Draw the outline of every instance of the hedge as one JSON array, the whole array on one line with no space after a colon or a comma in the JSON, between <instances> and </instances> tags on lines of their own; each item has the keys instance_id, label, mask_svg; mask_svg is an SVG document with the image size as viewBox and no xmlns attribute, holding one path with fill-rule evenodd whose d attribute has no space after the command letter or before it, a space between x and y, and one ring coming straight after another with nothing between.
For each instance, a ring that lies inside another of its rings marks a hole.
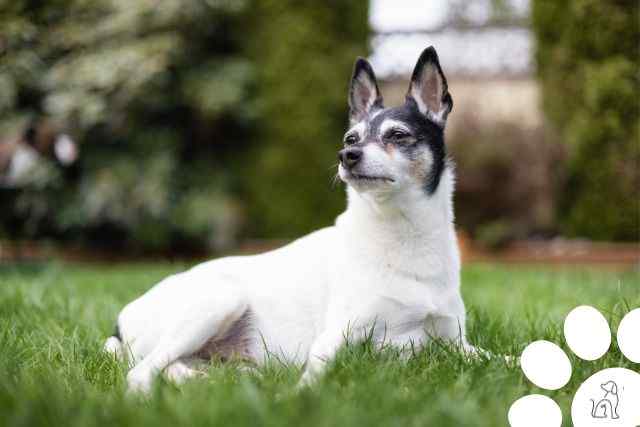
<instances>
[{"instance_id":1,"label":"hedge","mask_svg":"<svg viewBox=\"0 0 640 427\"><path fill-rule=\"evenodd\" d=\"M560 141L567 146L569 157L565 180L557 197L558 215L564 235L597 239L636 241L640 238L640 53L640 3L636 1L590 0L537 0L532 3L532 19L536 42L536 57L543 98L543 108Z\"/></svg>"}]
</instances>

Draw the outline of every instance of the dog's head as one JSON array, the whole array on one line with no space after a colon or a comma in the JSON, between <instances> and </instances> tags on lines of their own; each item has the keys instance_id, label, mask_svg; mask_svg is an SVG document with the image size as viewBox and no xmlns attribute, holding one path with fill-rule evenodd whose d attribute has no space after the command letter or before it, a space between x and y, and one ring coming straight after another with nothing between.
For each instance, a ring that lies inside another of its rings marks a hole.
<instances>
[{"instance_id":1,"label":"dog's head","mask_svg":"<svg viewBox=\"0 0 640 427\"><path fill-rule=\"evenodd\" d=\"M605 391L608 394L617 395L617 387L616 383L612 381L607 382L600 385L601 389Z\"/></svg>"},{"instance_id":2,"label":"dog's head","mask_svg":"<svg viewBox=\"0 0 640 427\"><path fill-rule=\"evenodd\" d=\"M414 69L404 105L385 109L372 67L365 59L357 58L349 90L350 126L344 137L344 147L339 153L339 177L358 192L390 193L418 187L430 195L436 191L446 164L444 140L444 129L447 117L452 108L452 99L448 91L447 82L440 66L437 54L432 46L422 52Z\"/></svg>"}]
</instances>

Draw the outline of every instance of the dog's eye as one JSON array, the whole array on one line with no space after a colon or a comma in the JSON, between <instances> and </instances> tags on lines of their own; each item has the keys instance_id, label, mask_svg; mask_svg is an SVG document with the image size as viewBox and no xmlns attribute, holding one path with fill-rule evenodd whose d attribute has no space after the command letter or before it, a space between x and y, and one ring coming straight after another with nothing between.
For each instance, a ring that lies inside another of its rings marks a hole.
<instances>
[{"instance_id":1,"label":"dog's eye","mask_svg":"<svg viewBox=\"0 0 640 427\"><path fill-rule=\"evenodd\" d=\"M387 138L394 140L401 140L409 137L412 135L406 131L398 129L393 129L387 134Z\"/></svg>"},{"instance_id":2,"label":"dog's eye","mask_svg":"<svg viewBox=\"0 0 640 427\"><path fill-rule=\"evenodd\" d=\"M350 135L346 135L344 139L344 144L349 145L354 144L358 142L358 138L357 135L353 134L348 134Z\"/></svg>"}]
</instances>

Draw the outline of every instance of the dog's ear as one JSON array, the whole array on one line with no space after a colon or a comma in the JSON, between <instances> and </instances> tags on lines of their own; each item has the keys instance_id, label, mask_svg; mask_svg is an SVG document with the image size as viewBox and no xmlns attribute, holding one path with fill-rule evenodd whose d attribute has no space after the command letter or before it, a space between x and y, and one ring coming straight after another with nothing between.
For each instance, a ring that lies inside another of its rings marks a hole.
<instances>
[{"instance_id":1,"label":"dog's ear","mask_svg":"<svg viewBox=\"0 0 640 427\"><path fill-rule=\"evenodd\" d=\"M617 394L617 385L612 381L608 381L605 383L601 384L601 388L608 393L615 394Z\"/></svg>"},{"instance_id":2,"label":"dog's ear","mask_svg":"<svg viewBox=\"0 0 640 427\"><path fill-rule=\"evenodd\" d=\"M360 121L373 111L383 107L383 101L379 90L374 72L369 62L363 58L357 58L354 67L353 73L350 84L349 92L350 122L355 123Z\"/></svg>"},{"instance_id":3,"label":"dog's ear","mask_svg":"<svg viewBox=\"0 0 640 427\"><path fill-rule=\"evenodd\" d=\"M437 53L434 47L430 46L423 51L418 60L414 69L406 98L409 103L415 103L419 111L441 127L444 127L447 117L453 106L453 102L451 96L448 91L448 87L446 79L440 65Z\"/></svg>"}]
</instances>

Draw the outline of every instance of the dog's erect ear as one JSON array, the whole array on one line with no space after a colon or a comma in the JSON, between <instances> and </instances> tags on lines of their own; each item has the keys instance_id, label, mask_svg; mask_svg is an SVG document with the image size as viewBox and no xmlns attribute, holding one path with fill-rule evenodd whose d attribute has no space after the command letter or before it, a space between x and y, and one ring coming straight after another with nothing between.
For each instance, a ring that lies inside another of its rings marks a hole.
<instances>
[{"instance_id":1,"label":"dog's erect ear","mask_svg":"<svg viewBox=\"0 0 640 427\"><path fill-rule=\"evenodd\" d=\"M423 51L418 60L413 72L408 92L406 97L408 102L415 102L419 111L441 127L444 127L447 117L453 106L453 101L448 91L448 87L446 79L442 71L435 48L432 45Z\"/></svg>"},{"instance_id":2,"label":"dog's erect ear","mask_svg":"<svg viewBox=\"0 0 640 427\"><path fill-rule=\"evenodd\" d=\"M601 388L608 393L610 393L616 395L617 395L617 386L614 381L609 381L601 385Z\"/></svg>"},{"instance_id":3,"label":"dog's erect ear","mask_svg":"<svg viewBox=\"0 0 640 427\"><path fill-rule=\"evenodd\" d=\"M383 101L376 80L373 70L369 62L363 58L358 58L355 63L353 73L350 84L349 93L350 121L354 123L364 119L370 112L383 107Z\"/></svg>"},{"instance_id":4,"label":"dog's erect ear","mask_svg":"<svg viewBox=\"0 0 640 427\"><path fill-rule=\"evenodd\" d=\"M618 386L612 381L607 381L606 383L602 384L602 388L612 394L618 394Z\"/></svg>"}]
</instances>

